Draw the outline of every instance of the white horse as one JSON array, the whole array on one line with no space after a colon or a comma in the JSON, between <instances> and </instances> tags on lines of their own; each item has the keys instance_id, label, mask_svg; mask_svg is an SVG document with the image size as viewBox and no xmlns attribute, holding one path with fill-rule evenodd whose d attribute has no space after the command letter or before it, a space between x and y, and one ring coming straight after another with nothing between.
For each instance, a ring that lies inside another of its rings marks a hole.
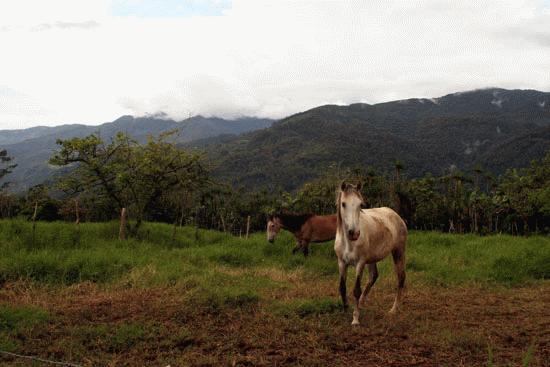
<instances>
[{"instance_id":1,"label":"white horse","mask_svg":"<svg viewBox=\"0 0 550 367\"><path fill-rule=\"evenodd\" d=\"M334 247L338 260L340 279L340 293L345 310L348 306L346 288L347 265L356 265L356 278L354 290L355 304L352 325L359 325L359 305L365 301L368 294L378 277L377 263L383 259L391 253L393 258L398 281L397 295L389 314L394 314L397 310L401 301L405 278L405 251L407 239L407 228L401 217L393 210L385 207L362 210L363 199L360 193L361 185L356 186L343 182L337 197L337 229ZM369 280L363 291L361 291L361 280L365 265L369 266Z\"/></svg>"}]
</instances>

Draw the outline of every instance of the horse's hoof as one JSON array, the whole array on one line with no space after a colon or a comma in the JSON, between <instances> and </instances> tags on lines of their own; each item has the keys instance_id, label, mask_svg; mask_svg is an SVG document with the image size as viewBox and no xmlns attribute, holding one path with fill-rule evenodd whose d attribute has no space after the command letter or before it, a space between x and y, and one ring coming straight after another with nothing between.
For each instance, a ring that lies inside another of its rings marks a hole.
<instances>
[{"instance_id":1,"label":"horse's hoof","mask_svg":"<svg viewBox=\"0 0 550 367\"><path fill-rule=\"evenodd\" d=\"M360 324L358 320L353 320L351 324L353 326L359 326Z\"/></svg>"},{"instance_id":2,"label":"horse's hoof","mask_svg":"<svg viewBox=\"0 0 550 367\"><path fill-rule=\"evenodd\" d=\"M395 308L393 308L387 313L391 316L393 316L397 314L397 309Z\"/></svg>"}]
</instances>

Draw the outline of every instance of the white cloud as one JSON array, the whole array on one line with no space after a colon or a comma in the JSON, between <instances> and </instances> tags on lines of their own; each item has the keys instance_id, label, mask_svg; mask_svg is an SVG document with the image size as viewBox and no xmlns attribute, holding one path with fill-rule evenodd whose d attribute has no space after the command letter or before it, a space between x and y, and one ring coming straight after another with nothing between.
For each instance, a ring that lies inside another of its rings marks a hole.
<instances>
[{"instance_id":1,"label":"white cloud","mask_svg":"<svg viewBox=\"0 0 550 367\"><path fill-rule=\"evenodd\" d=\"M76 122L99 123L114 119L122 114L141 114L162 111L175 118L184 118L190 114L219 115L226 117L245 115L280 117L326 103L376 102L413 97L436 97L446 93L489 86L550 90L550 36L545 25L550 23L550 14L541 1L434 1L428 0L402 1L237 1L221 16L200 16L165 18L119 17L110 15L110 2L106 0L52 0L48 1L4 0L0 6L0 43L3 51L0 60L0 84L17 91L41 107L40 113L20 114L0 110L0 128ZM0 103L25 104L24 100L12 99Z\"/></svg>"}]
</instances>

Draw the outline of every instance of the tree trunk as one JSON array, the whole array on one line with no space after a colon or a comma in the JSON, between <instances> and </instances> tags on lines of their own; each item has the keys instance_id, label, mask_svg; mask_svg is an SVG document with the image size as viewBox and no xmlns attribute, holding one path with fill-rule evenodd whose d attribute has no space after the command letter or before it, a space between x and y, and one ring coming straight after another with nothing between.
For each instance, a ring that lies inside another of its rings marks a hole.
<instances>
[{"instance_id":1,"label":"tree trunk","mask_svg":"<svg viewBox=\"0 0 550 367\"><path fill-rule=\"evenodd\" d=\"M251 219L250 215L248 215L247 220L246 233L246 237L244 238L248 239L249 235L250 225L250 219Z\"/></svg>"},{"instance_id":2,"label":"tree trunk","mask_svg":"<svg viewBox=\"0 0 550 367\"><path fill-rule=\"evenodd\" d=\"M119 240L126 240L127 234L126 235L127 227L127 213L126 208L122 208L121 212L120 221L119 236Z\"/></svg>"}]
</instances>

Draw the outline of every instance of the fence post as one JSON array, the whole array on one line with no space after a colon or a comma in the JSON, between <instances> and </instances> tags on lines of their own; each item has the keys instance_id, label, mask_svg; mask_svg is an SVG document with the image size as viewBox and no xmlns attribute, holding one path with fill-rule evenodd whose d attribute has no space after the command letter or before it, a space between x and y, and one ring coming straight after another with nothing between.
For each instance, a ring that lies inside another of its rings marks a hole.
<instances>
[{"instance_id":1,"label":"fence post","mask_svg":"<svg viewBox=\"0 0 550 367\"><path fill-rule=\"evenodd\" d=\"M36 221L38 206L38 201L35 202L33 217L32 215L32 223L33 221L32 228L32 244L34 247L35 239L36 225Z\"/></svg>"},{"instance_id":2,"label":"fence post","mask_svg":"<svg viewBox=\"0 0 550 367\"><path fill-rule=\"evenodd\" d=\"M227 232L226 227L226 225L223 215L220 215L221 222L223 231L224 233Z\"/></svg>"},{"instance_id":3,"label":"fence post","mask_svg":"<svg viewBox=\"0 0 550 367\"><path fill-rule=\"evenodd\" d=\"M178 218L176 218L175 222L174 220L172 235L172 242L175 242L177 229L178 222Z\"/></svg>"},{"instance_id":4,"label":"fence post","mask_svg":"<svg viewBox=\"0 0 550 367\"><path fill-rule=\"evenodd\" d=\"M78 226L80 222L79 207L78 199L75 199L75 209L76 219L75 224Z\"/></svg>"},{"instance_id":5,"label":"fence post","mask_svg":"<svg viewBox=\"0 0 550 367\"><path fill-rule=\"evenodd\" d=\"M119 240L125 240L126 238L126 233L127 217L126 208L122 208L121 212L120 221L119 236Z\"/></svg>"},{"instance_id":6,"label":"fence post","mask_svg":"<svg viewBox=\"0 0 550 367\"><path fill-rule=\"evenodd\" d=\"M75 223L76 230L75 233L75 237L74 242L80 244L80 229L79 225L80 221L79 204L78 199L75 199L75 214L76 218Z\"/></svg>"},{"instance_id":7,"label":"fence post","mask_svg":"<svg viewBox=\"0 0 550 367\"><path fill-rule=\"evenodd\" d=\"M197 206L195 217L195 242L197 242L200 240L199 225L200 221L199 217L201 209L200 205L198 208Z\"/></svg>"},{"instance_id":8,"label":"fence post","mask_svg":"<svg viewBox=\"0 0 550 367\"><path fill-rule=\"evenodd\" d=\"M184 214L184 206L182 205L180 218L179 219L179 227L182 227L183 226Z\"/></svg>"},{"instance_id":9,"label":"fence post","mask_svg":"<svg viewBox=\"0 0 550 367\"><path fill-rule=\"evenodd\" d=\"M249 236L250 224L250 220L251 218L249 214L247 217L246 235L245 239L246 238L247 240Z\"/></svg>"}]
</instances>

